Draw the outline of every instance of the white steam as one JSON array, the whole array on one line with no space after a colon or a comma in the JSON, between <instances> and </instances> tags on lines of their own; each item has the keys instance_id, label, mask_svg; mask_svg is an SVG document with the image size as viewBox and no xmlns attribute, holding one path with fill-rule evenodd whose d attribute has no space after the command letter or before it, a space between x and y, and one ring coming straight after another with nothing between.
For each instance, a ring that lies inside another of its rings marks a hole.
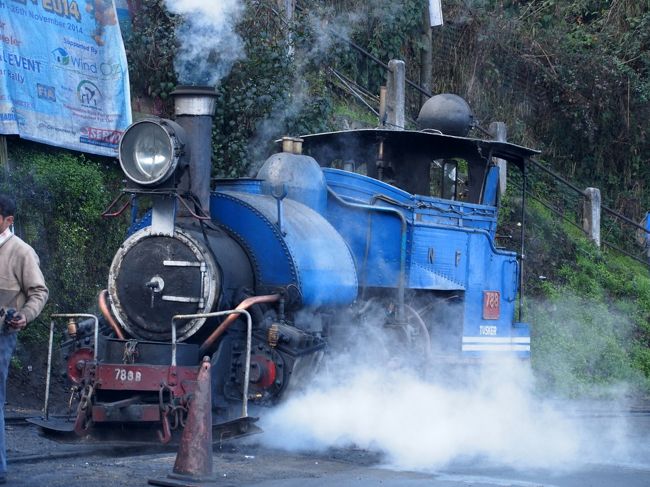
<instances>
[{"instance_id":1,"label":"white steam","mask_svg":"<svg viewBox=\"0 0 650 487\"><path fill-rule=\"evenodd\" d=\"M287 57L290 61L291 77L291 86L288 90L288 95L277 102L268 115L258 123L254 137L249 144L248 149L252 159L258 163L250 169L250 174L254 176L262 163L263 156L267 151L266 143L281 135L288 120L295 118L312 100L309 83L306 78L306 73L311 65L326 64L326 58L334 47L345 44L350 38L355 25L362 20L359 14L351 11L341 15L335 15L331 9L323 9L313 5L303 20L308 26L312 34L311 42L298 49L294 49L292 41L288 43Z\"/></svg>"},{"instance_id":2,"label":"white steam","mask_svg":"<svg viewBox=\"0 0 650 487\"><path fill-rule=\"evenodd\" d=\"M390 370L390 363L349 370L348 380L326 384L291 400L265 418L261 427L266 431L263 441L274 447L311 450L320 448L353 446L384 452L387 462L397 467L412 469L428 469L439 468L454 460L478 457L496 463L521 467L562 466L577 460L580 450L577 426L552 409L536 402L528 390L524 373L504 373L504 367L489 367L469 386L452 386L425 380L406 370Z\"/></svg>"},{"instance_id":3,"label":"white steam","mask_svg":"<svg viewBox=\"0 0 650 487\"><path fill-rule=\"evenodd\" d=\"M474 366L452 375L448 366L424 374L421 367L414 369L412 357L398 358L391 354L392 346L364 333L350 340L371 343L370 347L356 345L328 361L328 368L319 373L317 380L263 417L260 425L265 432L259 440L270 447L303 451L325 450L329 448L354 447L383 453L384 461L393 468L426 471L438 470L458 461L471 461L520 469L539 468L566 470L590 463L643 461L643 453L627 444L629 432L622 416L614 414L606 418L591 413L586 415L584 404L551 401L535 396L532 374L527 364L507 360Z\"/></svg>"},{"instance_id":4,"label":"white steam","mask_svg":"<svg viewBox=\"0 0 650 487\"><path fill-rule=\"evenodd\" d=\"M199 0L168 0L166 4L169 11L183 17L175 32L179 46L175 61L176 74L181 84L189 84L213 86L230 72L233 64L244 56L243 42L234 30L244 8L241 0L221 0L217 2L206 2Z\"/></svg>"}]
</instances>

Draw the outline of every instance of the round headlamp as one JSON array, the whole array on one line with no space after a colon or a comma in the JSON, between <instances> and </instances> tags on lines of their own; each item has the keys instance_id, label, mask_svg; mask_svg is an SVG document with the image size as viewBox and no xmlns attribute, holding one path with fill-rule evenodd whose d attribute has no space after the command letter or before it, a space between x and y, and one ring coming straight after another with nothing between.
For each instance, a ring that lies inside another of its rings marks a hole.
<instances>
[{"instance_id":1,"label":"round headlamp","mask_svg":"<svg viewBox=\"0 0 650 487\"><path fill-rule=\"evenodd\" d=\"M173 121L162 119L158 120L145 120L139 121L129 126L122 136L119 146L119 159L121 167L128 179L137 184L145 186L153 186L165 182L176 170L183 152L184 143L183 129Z\"/></svg>"}]
</instances>

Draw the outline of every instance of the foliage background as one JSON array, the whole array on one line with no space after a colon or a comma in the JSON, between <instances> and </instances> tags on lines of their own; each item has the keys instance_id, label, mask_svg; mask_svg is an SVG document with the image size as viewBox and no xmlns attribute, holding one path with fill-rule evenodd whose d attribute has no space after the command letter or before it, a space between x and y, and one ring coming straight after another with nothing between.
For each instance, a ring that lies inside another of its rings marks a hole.
<instances>
[{"instance_id":1,"label":"foliage background","mask_svg":"<svg viewBox=\"0 0 650 487\"><path fill-rule=\"evenodd\" d=\"M328 0L297 2L296 16L288 23L279 12L278 2L246 0L247 10L238 27L246 46L246 56L218 86L219 108L213 134L215 176L249 175L271 148L267 142L281 136L378 124L365 107L332 75L335 69L373 94L385 83L385 70L350 46L352 42L385 63L394 58L405 59L408 79L424 83L423 62L430 41L433 70L432 93L455 92L469 101L481 126L493 120L506 121L511 141L543 150L539 160L583 188L599 187L605 204L639 222L648 208L650 91L650 2L626 0L503 0L449 0L443 2L445 26L433 28L431 42L426 36L427 2L422 0L388 1ZM543 387L567 394L582 394L595 384L608 387L622 381L650 390L650 300L647 268L612 253L596 251L570 224L564 223L535 202L527 216L533 229L527 238L526 289L532 298L526 301L528 319L533 323L534 366ZM580 221L581 202L547 178L532 174L531 190L546 197L570 219ZM512 174L501 223L514 234L518 217L517 176ZM424 98L411 88L407 92L407 118L414 120ZM615 242L635 231L614 225L602 229ZM145 30L144 36L156 36L161 31ZM169 46L168 40L148 44Z\"/></svg>"},{"instance_id":2,"label":"foliage background","mask_svg":"<svg viewBox=\"0 0 650 487\"><path fill-rule=\"evenodd\" d=\"M373 106L386 71L350 46L352 42L385 63L394 58L406 60L408 78L417 83L426 82L426 57L432 56L432 93L454 92L469 100L481 127L494 120L507 122L510 141L543 150L540 160L581 187L599 187L606 204L639 222L648 208L650 91L650 2L646 0L444 0L444 25L427 31L427 0L326 0L298 1L294 19L286 20L277 0L242 0L246 7L236 29L244 43L245 55L216 87L218 96L213 135L213 177L251 175L273 148L271 141L281 136L376 125L376 119L333 73L341 73L367 91L365 99ZM534 203L527 216L533 228L527 236L526 312L533 325L534 366L544 387L569 394L583 393L592 384L608 386L622 380L650 390L650 287L647 268L611 253L594 249L577 231ZM122 237L121 222L106 222L97 217L119 185L114 163L12 142L9 149L18 169L1 183L24 189L18 201L27 217L24 230L39 252L54 293L48 309L84 309L103 285L110 260ZM178 40L174 31L182 19L168 12L164 0L141 0L127 47L134 105L139 112L171 116L169 94L178 82L173 67ZM530 186L578 220L580 203L569 202L553 182L536 176ZM515 230L518 216L517 176L512 175L502 214L503 228ZM408 120L415 119L423 98L417 91L407 90ZM627 230L615 227L607 231L615 238L622 237ZM205 53L218 63L220 53Z\"/></svg>"},{"instance_id":3,"label":"foliage background","mask_svg":"<svg viewBox=\"0 0 650 487\"><path fill-rule=\"evenodd\" d=\"M21 141L17 138L10 141L10 152L13 168L8 172L0 172L0 191L15 196L17 207L15 232L36 249L51 296L37 323L48 324L50 313L83 312L95 303L100 290L106 287L108 271L113 255L125 235L125 221L103 219L101 215L114 197L121 182L121 171L114 161L103 158L95 158ZM30 326L20 336L21 340L31 341L45 339L46 327Z\"/></svg>"}]
</instances>

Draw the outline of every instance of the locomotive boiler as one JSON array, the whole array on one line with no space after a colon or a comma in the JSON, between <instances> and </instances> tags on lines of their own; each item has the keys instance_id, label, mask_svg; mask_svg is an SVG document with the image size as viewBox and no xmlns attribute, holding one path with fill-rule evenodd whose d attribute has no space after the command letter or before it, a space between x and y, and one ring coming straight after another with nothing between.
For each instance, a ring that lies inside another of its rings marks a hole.
<instances>
[{"instance_id":1,"label":"locomotive boiler","mask_svg":"<svg viewBox=\"0 0 650 487\"><path fill-rule=\"evenodd\" d=\"M427 102L420 113L418 130L363 129L283 138L280 149L263 163L254 178L210 181L213 89L180 86L175 92L175 120L143 119L131 125L120 140L119 161L127 180L124 206L106 213L116 215L133 205L131 233L112 259L107 288L99 297L100 320L71 321L63 346L67 375L72 384L70 416L54 427L83 434L105 427L128 429L141 424L156 425L161 441L167 442L183 425L199 365L205 355L211 362L212 405L217 423L246 420L246 404L273 405L287 395L292 388L309 382L332 349L353 333L374 327L385 331L419 365L472 361L478 358L512 355L528 359L530 351L529 325L514 319L520 272L517 254L500 248L495 244L499 198L500 158L521 169L535 151L505 142L467 137L472 115L464 101L452 95L438 95Z\"/></svg>"}]
</instances>

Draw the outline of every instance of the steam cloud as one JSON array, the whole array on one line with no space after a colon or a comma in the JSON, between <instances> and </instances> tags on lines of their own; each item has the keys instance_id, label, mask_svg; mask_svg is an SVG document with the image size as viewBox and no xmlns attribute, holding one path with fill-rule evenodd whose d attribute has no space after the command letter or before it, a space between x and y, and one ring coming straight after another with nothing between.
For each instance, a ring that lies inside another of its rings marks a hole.
<instances>
[{"instance_id":1,"label":"steam cloud","mask_svg":"<svg viewBox=\"0 0 650 487\"><path fill-rule=\"evenodd\" d=\"M244 56L242 39L235 33L235 26L243 10L240 0L221 0L217 2L206 2L199 0L169 0L165 3L170 12L181 15L183 19L176 29L176 37L180 43L175 62L175 68L179 81L183 84L188 84L214 86L230 72L233 64Z\"/></svg>"},{"instance_id":2,"label":"steam cloud","mask_svg":"<svg viewBox=\"0 0 650 487\"><path fill-rule=\"evenodd\" d=\"M320 373L316 382L262 417L261 426L266 433L259 439L267 446L289 450L310 451L332 448L356 447L382 453L387 464L393 468L426 471L441 469L453 462L468 460L520 469L539 468L567 470L589 463L643 462L645 453L627 444L628 433L625 421L618 415L583 414L585 404L550 401L536 396L531 370L518 362L491 363L451 376L447 369L424 374L412 366L412 357L391 357L389 345L380 346L376 335L370 339L371 347L362 346L362 333L352 348L328 361L328 368ZM593 412L594 403L587 408Z\"/></svg>"},{"instance_id":3,"label":"steam cloud","mask_svg":"<svg viewBox=\"0 0 650 487\"><path fill-rule=\"evenodd\" d=\"M259 162L250 169L250 175L254 176L262 162L267 151L266 142L285 134L277 132L285 130L286 121L296 116L309 104L312 98L305 75L311 65L317 65L324 61L330 52L335 46L344 44L350 37L355 25L362 21L363 17L357 12L349 12L339 15L335 15L331 8L325 8L315 5L311 5L304 21L313 35L310 44L297 50L290 49L292 72L292 83L288 98L279 101L268 116L257 125L255 136L248 146L248 150L253 160Z\"/></svg>"}]
</instances>

